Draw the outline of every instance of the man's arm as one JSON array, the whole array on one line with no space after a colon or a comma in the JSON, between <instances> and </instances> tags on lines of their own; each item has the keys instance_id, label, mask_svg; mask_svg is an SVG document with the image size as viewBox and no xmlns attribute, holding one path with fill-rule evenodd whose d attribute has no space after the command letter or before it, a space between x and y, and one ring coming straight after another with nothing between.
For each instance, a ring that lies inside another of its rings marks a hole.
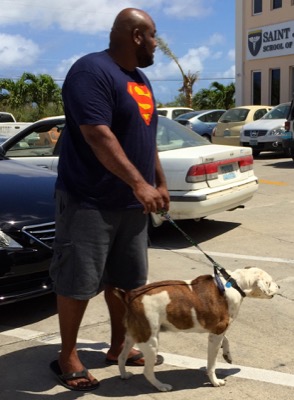
<instances>
[{"instance_id":1,"label":"man's arm","mask_svg":"<svg viewBox=\"0 0 294 400\"><path fill-rule=\"evenodd\" d=\"M145 213L156 212L164 207L165 203L161 191L148 184L138 170L129 160L113 132L106 125L81 125L80 128L83 135L86 141L89 145L97 158L104 166L107 169L126 183L133 189L134 194L143 206ZM156 161L156 171L158 167L157 165L158 161Z\"/></svg>"}]
</instances>

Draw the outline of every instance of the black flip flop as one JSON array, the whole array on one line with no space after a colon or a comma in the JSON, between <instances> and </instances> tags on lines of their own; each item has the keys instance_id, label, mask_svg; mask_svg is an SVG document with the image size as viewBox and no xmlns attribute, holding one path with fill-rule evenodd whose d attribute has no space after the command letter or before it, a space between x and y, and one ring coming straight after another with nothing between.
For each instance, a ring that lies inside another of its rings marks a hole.
<instances>
[{"instance_id":1,"label":"black flip flop","mask_svg":"<svg viewBox=\"0 0 294 400\"><path fill-rule=\"evenodd\" d=\"M60 383L63 386L68 389L75 391L92 391L99 387L99 382L95 379L91 382L88 376L88 371L86 368L81 371L65 374L63 374L61 370L59 365L58 360L55 360L50 363L50 368L53 373ZM83 378L88 380L90 385L86 386L81 384L80 386L78 385L76 386L70 385L66 382L68 381L72 381L77 379L79 378Z\"/></svg>"},{"instance_id":2,"label":"black flip flop","mask_svg":"<svg viewBox=\"0 0 294 400\"><path fill-rule=\"evenodd\" d=\"M139 352L139 353L133 356L128 358L125 365L128 366L144 366L144 364L141 364L137 362L139 360L143 358L144 358L144 356L142 352ZM157 366L157 365L161 365L164 361L164 360L163 356L159 355L157 355L156 361L154 365ZM118 360L113 360L106 358L104 362L108 365L118 365Z\"/></svg>"}]
</instances>

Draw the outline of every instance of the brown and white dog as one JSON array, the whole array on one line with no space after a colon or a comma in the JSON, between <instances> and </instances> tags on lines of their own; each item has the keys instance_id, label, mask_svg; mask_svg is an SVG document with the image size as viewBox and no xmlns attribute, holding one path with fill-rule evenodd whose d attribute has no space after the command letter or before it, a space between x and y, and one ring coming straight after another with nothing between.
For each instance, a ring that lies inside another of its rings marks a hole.
<instances>
[{"instance_id":1,"label":"brown and white dog","mask_svg":"<svg viewBox=\"0 0 294 400\"><path fill-rule=\"evenodd\" d=\"M136 343L144 355L145 361L144 374L147 380L159 390L164 391L172 390L172 386L161 382L154 376L154 366L158 350L158 336L161 329L167 330L203 333L209 333L208 348L207 374L213 386L224 386L225 380L216 378L215 369L217 355L221 345L223 349L223 355L227 362L232 363L228 340L224 334L237 315L243 299L240 293L233 287L225 287L225 293L221 293L216 283L214 276L204 275L190 281L180 281L175 280L155 282L128 292L116 289L115 293L124 303L126 307L125 325L127 330L124 347L118 359L119 368L122 379L128 379L133 375L125 370L125 363L132 346ZM277 292L279 287L268 273L260 269L254 268L239 269L229 273L247 297L266 299L272 298ZM221 278L225 286L226 281Z\"/></svg>"}]
</instances>

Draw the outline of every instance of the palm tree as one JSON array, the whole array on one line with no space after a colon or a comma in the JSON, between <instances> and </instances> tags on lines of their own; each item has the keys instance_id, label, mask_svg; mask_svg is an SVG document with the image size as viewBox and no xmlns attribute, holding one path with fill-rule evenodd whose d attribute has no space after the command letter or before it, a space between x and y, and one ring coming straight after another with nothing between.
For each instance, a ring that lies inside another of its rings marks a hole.
<instances>
[{"instance_id":1,"label":"palm tree","mask_svg":"<svg viewBox=\"0 0 294 400\"><path fill-rule=\"evenodd\" d=\"M219 108L223 108L228 109L234 106L235 85L234 83L230 83L230 84L226 86L216 81L211 84L211 89L216 95L217 104Z\"/></svg>"},{"instance_id":2,"label":"palm tree","mask_svg":"<svg viewBox=\"0 0 294 400\"><path fill-rule=\"evenodd\" d=\"M184 73L184 72L178 60L178 59L172 52L164 41L164 40L159 37L157 37L157 45L159 48L164 54L175 62L180 70L182 76L183 82L183 86L178 90L183 93L185 97L186 104L184 104L188 107L192 107L192 102L193 86L196 81L197 81L198 77L198 73L191 73L189 70L187 74Z\"/></svg>"},{"instance_id":3,"label":"palm tree","mask_svg":"<svg viewBox=\"0 0 294 400\"><path fill-rule=\"evenodd\" d=\"M1 98L0 96L1 101L4 105L9 107L13 109L17 109L25 106L28 101L28 86L26 82L22 79L15 81L14 80L5 78L6 79L0 79L0 86Z\"/></svg>"},{"instance_id":4,"label":"palm tree","mask_svg":"<svg viewBox=\"0 0 294 400\"><path fill-rule=\"evenodd\" d=\"M11 79L0 79L0 103L12 110L16 110L16 114L19 114L26 107L34 107L34 117L39 118L44 117L46 107L53 105L56 112L62 109L62 105L61 88L56 84L51 76L45 74L35 75L31 73L24 72L19 80L15 81Z\"/></svg>"},{"instance_id":5,"label":"palm tree","mask_svg":"<svg viewBox=\"0 0 294 400\"><path fill-rule=\"evenodd\" d=\"M56 84L51 76L46 74L35 75L30 73L24 73L21 78L27 83L28 87L28 91L30 98L31 102L35 104L38 108L40 117L42 116L46 107L51 104L55 105L57 111L60 106L62 102L61 95L61 91L60 87Z\"/></svg>"}]
</instances>

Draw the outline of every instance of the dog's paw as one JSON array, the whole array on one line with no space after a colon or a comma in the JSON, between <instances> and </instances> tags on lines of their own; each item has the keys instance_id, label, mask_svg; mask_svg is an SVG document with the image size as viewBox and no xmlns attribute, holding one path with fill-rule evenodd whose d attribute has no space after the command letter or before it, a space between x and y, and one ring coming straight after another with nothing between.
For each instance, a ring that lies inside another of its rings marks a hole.
<instances>
[{"instance_id":1,"label":"dog's paw","mask_svg":"<svg viewBox=\"0 0 294 400\"><path fill-rule=\"evenodd\" d=\"M227 363L232 364L232 358L230 354L231 353L225 354L224 352L223 357Z\"/></svg>"},{"instance_id":2,"label":"dog's paw","mask_svg":"<svg viewBox=\"0 0 294 400\"><path fill-rule=\"evenodd\" d=\"M160 384L156 385L156 387L159 391L163 392L167 392L172 390L174 388L171 385L163 383L158 383Z\"/></svg>"},{"instance_id":3,"label":"dog's paw","mask_svg":"<svg viewBox=\"0 0 294 400\"><path fill-rule=\"evenodd\" d=\"M216 379L213 383L212 381L212 385L215 387L220 387L225 385L226 384L226 380L220 379Z\"/></svg>"},{"instance_id":4,"label":"dog's paw","mask_svg":"<svg viewBox=\"0 0 294 400\"><path fill-rule=\"evenodd\" d=\"M129 379L134 375L130 372L124 372L124 373L120 375L121 379L125 380Z\"/></svg>"}]
</instances>

